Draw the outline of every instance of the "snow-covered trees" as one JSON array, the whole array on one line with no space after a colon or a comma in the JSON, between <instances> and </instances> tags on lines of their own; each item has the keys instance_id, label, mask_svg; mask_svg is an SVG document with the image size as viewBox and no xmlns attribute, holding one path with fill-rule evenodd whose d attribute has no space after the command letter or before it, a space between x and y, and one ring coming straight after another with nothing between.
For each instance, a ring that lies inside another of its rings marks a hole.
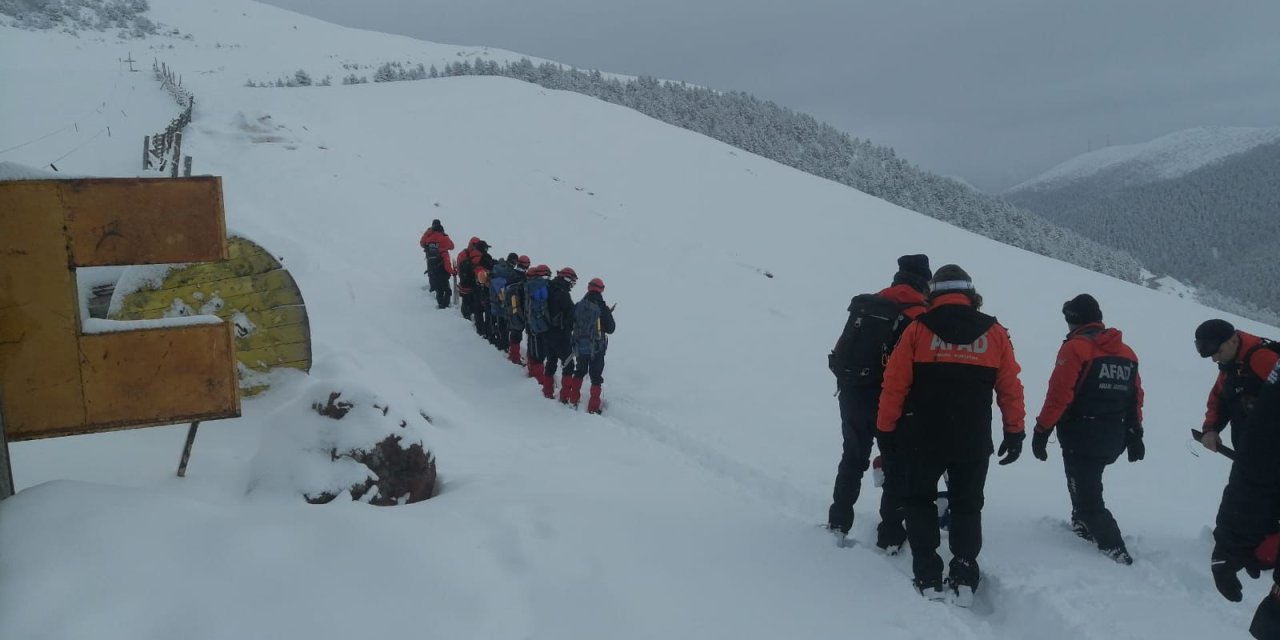
<instances>
[{"instance_id":1,"label":"snow-covered trees","mask_svg":"<svg viewBox=\"0 0 1280 640\"><path fill-rule=\"evenodd\" d=\"M1275 261L1271 238L1265 234L1275 227L1280 211L1280 184L1274 177L1280 174L1280 143L1270 143L1230 157L1177 178L1131 186L1127 175L1109 173L1048 189L1030 189L1009 194L1010 200L1037 212L1063 226L1136 255L1150 270L1218 293L1210 297L1201 294L1201 302L1267 321L1280 309L1280 290L1269 284L1280 281L1280 261Z\"/></svg>"}]
</instances>

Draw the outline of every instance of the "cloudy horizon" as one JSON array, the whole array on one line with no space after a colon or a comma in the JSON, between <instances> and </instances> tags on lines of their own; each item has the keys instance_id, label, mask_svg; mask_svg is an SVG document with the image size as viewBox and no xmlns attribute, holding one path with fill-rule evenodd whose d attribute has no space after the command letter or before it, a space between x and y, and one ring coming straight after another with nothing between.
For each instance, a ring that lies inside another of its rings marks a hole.
<instances>
[{"instance_id":1,"label":"cloudy horizon","mask_svg":"<svg viewBox=\"0 0 1280 640\"><path fill-rule=\"evenodd\" d=\"M1214 4L1184 0L1081 0L1070 5L1042 0L972 0L964 4L908 0L887 3L864 0L794 0L789 3L759 0L644 0L519 2L515 0L367 0L356 7L343 0L270 0L272 4L337 23L444 43L492 46L583 68L685 81L723 90L741 90L808 114L859 137L896 148L901 156L933 172L959 177L985 190L1000 190L1040 174L1064 160L1103 146L1143 142L1174 131L1201 126L1280 126L1280 86L1274 81L1280 56L1274 25L1280 23L1280 2L1228 0Z\"/></svg>"}]
</instances>

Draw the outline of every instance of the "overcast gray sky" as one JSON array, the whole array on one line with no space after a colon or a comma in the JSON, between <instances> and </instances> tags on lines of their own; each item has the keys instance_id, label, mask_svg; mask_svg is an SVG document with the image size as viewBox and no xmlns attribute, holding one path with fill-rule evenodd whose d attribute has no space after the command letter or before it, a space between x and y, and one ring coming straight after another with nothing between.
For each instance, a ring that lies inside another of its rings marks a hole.
<instances>
[{"instance_id":1,"label":"overcast gray sky","mask_svg":"<svg viewBox=\"0 0 1280 640\"><path fill-rule=\"evenodd\" d=\"M1141 142L1176 130L1205 125L1280 126L1280 0L269 0L273 4L338 23L452 44L493 46L584 68L680 80L726 90L743 90L809 114L860 137L895 147L900 155L934 172L961 177L984 189L1001 189L1033 176L1070 157L1102 145Z\"/></svg>"}]
</instances>

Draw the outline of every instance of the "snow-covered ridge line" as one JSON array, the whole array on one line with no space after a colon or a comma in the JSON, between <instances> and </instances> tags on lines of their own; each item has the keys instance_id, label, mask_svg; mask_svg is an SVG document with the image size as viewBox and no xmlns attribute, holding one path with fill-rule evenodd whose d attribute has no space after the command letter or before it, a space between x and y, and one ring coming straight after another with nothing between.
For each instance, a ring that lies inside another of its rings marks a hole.
<instances>
[{"instance_id":1,"label":"snow-covered ridge line","mask_svg":"<svg viewBox=\"0 0 1280 640\"><path fill-rule=\"evenodd\" d=\"M1008 189L1006 194L1031 189L1049 189L1077 180L1081 180L1104 171L1122 169L1133 174L1128 180L1133 185L1181 176L1219 160L1280 139L1280 127L1264 128L1229 127L1201 127L1174 132L1144 143L1108 147L1072 158L1033 178Z\"/></svg>"}]
</instances>

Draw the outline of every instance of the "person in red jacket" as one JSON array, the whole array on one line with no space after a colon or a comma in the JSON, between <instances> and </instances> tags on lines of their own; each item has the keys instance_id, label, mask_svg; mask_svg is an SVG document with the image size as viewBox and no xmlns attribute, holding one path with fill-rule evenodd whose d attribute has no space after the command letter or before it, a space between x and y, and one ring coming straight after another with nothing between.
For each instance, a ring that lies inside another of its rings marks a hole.
<instances>
[{"instance_id":1,"label":"person in red jacket","mask_svg":"<svg viewBox=\"0 0 1280 640\"><path fill-rule=\"evenodd\" d=\"M452 292L450 283L451 277L457 272L450 258L449 252L455 248L453 241L445 232L439 219L435 219L420 239L420 246L424 251L426 257L427 269L430 290L435 293L438 308L443 309L449 306Z\"/></svg>"},{"instance_id":2,"label":"person in red jacket","mask_svg":"<svg viewBox=\"0 0 1280 640\"><path fill-rule=\"evenodd\" d=\"M927 254L899 256L891 285L873 296L859 295L852 300L844 328L831 353L829 365L836 377L843 444L842 453L834 483L832 502L828 512L828 529L836 533L839 544L843 546L854 521L854 507L860 495L862 480L869 463L874 436L885 357L907 326L926 310L925 296L932 273ZM906 541L896 461L881 453L881 466L885 479L879 508L881 520L877 528L877 547L895 555ZM877 316L888 321L882 325L889 334L883 337L869 330L867 315ZM873 310L873 306L885 305L883 312ZM864 345L865 340L877 343Z\"/></svg>"},{"instance_id":3,"label":"person in red jacket","mask_svg":"<svg viewBox=\"0 0 1280 640\"><path fill-rule=\"evenodd\" d=\"M995 449L991 432L993 392L1002 414L1004 438L999 448L1001 466L1014 462L1021 454L1025 413L1020 371L1007 330L991 316L979 312L982 300L967 272L953 264L938 269L930 283L929 309L908 326L888 360L879 401L877 424L880 450L903 460L904 496L907 535L913 558L914 585L919 592L932 600L945 598L941 559L937 552L940 540L937 506L937 483L944 473L949 477L951 519L949 544L952 555L946 584L961 606L969 604L981 578L976 560L982 545L981 511L990 456Z\"/></svg>"},{"instance_id":4,"label":"person in red jacket","mask_svg":"<svg viewBox=\"0 0 1280 640\"><path fill-rule=\"evenodd\" d=\"M1133 563L1112 513L1104 506L1102 478L1103 470L1127 450L1130 463L1145 458L1142 422L1143 393L1136 354L1124 343L1120 330L1104 327L1099 303L1090 294L1081 294L1063 304L1062 310L1069 332L1058 353L1043 407L1037 419L1032 442L1032 454L1041 461L1048 460L1047 445L1052 430L1057 427L1072 508L1071 525L1077 535L1096 544L1100 550L1118 563L1129 565Z\"/></svg>"},{"instance_id":5,"label":"person in red jacket","mask_svg":"<svg viewBox=\"0 0 1280 640\"><path fill-rule=\"evenodd\" d=\"M456 264L455 273L458 279L457 293L460 298L460 309L463 319L472 320L472 305L473 301L472 290L476 285L474 267L475 256L478 252L474 247L481 239L473 236L466 247L456 255Z\"/></svg>"},{"instance_id":6,"label":"person in red jacket","mask_svg":"<svg viewBox=\"0 0 1280 640\"><path fill-rule=\"evenodd\" d=\"M1219 373L1208 398L1201 442L1208 449L1216 451L1220 442L1220 433L1229 425L1233 427L1231 437L1233 447L1238 449L1244 440L1242 432L1264 381L1280 359L1280 345L1270 340L1237 330L1227 320L1211 319L1201 324L1195 332L1195 345L1200 357L1212 359L1219 366Z\"/></svg>"}]
</instances>

